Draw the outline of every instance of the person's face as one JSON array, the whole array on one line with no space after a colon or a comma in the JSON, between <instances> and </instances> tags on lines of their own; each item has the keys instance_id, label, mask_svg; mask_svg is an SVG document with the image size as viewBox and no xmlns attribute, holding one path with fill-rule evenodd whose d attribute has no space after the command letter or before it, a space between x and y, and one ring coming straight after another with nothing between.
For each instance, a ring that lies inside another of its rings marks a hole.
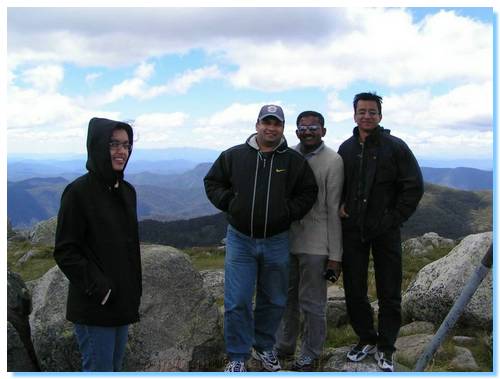
<instances>
[{"instance_id":1,"label":"person's face","mask_svg":"<svg viewBox=\"0 0 500 379\"><path fill-rule=\"evenodd\" d=\"M274 117L269 116L256 123L256 128L258 141L263 144L267 146L273 146L277 145L280 141L283 135L284 127L283 122Z\"/></svg>"},{"instance_id":2,"label":"person's face","mask_svg":"<svg viewBox=\"0 0 500 379\"><path fill-rule=\"evenodd\" d=\"M369 133L375 129L379 124L383 116L379 113L376 101L368 100L359 100L357 104L356 110L354 116L354 120L360 130Z\"/></svg>"},{"instance_id":3,"label":"person's face","mask_svg":"<svg viewBox=\"0 0 500 379\"><path fill-rule=\"evenodd\" d=\"M319 121L319 118L314 116L307 116L301 118L297 127L296 134L298 138L305 148L318 146L321 143L322 139L326 133L326 129L322 127Z\"/></svg>"},{"instance_id":4,"label":"person's face","mask_svg":"<svg viewBox=\"0 0 500 379\"><path fill-rule=\"evenodd\" d=\"M123 171L124 168L129 156L130 151L129 150L130 143L127 132L122 129L118 129L113 131L110 142L110 151L112 167L114 171Z\"/></svg>"}]
</instances>

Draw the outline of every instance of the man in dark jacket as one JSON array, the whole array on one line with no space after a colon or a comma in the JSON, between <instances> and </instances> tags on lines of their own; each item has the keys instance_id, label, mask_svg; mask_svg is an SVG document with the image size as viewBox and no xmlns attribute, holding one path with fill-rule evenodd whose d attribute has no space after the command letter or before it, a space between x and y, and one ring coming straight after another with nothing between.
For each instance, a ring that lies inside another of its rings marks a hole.
<instances>
[{"instance_id":1,"label":"man in dark jacket","mask_svg":"<svg viewBox=\"0 0 500 379\"><path fill-rule=\"evenodd\" d=\"M204 179L207 196L215 206L226 213L229 224L227 234L225 265L224 328L226 348L229 361L225 371L230 372L246 371L245 362L253 345L252 356L261 362L266 371L275 371L281 368L273 348L275 341L275 335L283 314L287 300L289 251L288 244L288 230L292 221L301 219L311 208L316 199L318 190L313 173L306 160L300 153L288 148L283 136L284 116L282 108L275 105L265 105L260 111L256 125L256 133L250 136L245 143L231 148L221 153ZM256 282L257 290L254 310L251 306Z\"/></svg>"},{"instance_id":2,"label":"man in dark jacket","mask_svg":"<svg viewBox=\"0 0 500 379\"><path fill-rule=\"evenodd\" d=\"M423 181L419 166L412 152L402 140L391 135L389 130L385 129L379 125L382 118L381 106L382 98L374 93L359 93L354 98L354 119L357 125L354 129L353 135L340 146L339 151L344 163L344 187L340 215L342 219L343 237L343 263L344 281L347 309L351 324L359 339L359 343L350 350L346 357L352 361L360 361L370 354L374 354L379 367L385 371L393 371L393 360L394 344L398 334L401 322L401 289L402 273L400 225L413 214L423 194ZM379 309L378 324L378 333L374 330L372 310L367 297L367 278L370 249L373 256Z\"/></svg>"},{"instance_id":3,"label":"man in dark jacket","mask_svg":"<svg viewBox=\"0 0 500 379\"><path fill-rule=\"evenodd\" d=\"M63 193L58 218L54 256L58 265L69 280L69 287L66 318L75 324L75 333L82 356L82 371L119 371L122 365L128 334L128 325L139 321L139 307L142 290L141 267L136 208L136 193L132 185L123 180L123 171L126 166L132 149L133 133L131 126L125 123L94 117L89 123L87 142L88 159L86 165L88 173L78 178L67 186Z\"/></svg>"}]
</instances>

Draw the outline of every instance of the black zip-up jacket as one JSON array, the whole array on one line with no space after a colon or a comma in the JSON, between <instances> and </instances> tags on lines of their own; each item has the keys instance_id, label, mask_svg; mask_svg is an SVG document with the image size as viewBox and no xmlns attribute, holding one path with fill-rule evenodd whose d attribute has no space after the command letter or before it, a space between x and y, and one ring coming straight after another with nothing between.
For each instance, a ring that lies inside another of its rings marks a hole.
<instances>
[{"instance_id":1,"label":"black zip-up jacket","mask_svg":"<svg viewBox=\"0 0 500 379\"><path fill-rule=\"evenodd\" d=\"M142 290L141 267L136 208L136 193L132 185L123 180L123 173L112 171L109 142L114 128L118 126L128 132L129 141L133 141L133 132L129 125L106 119L93 118L89 124L87 143L88 156L87 165L88 173L78 178L67 186L62 195L57 225L54 257L58 265L70 281L67 305L67 319L75 323L100 326L119 326L137 322L139 318L139 307ZM109 289L111 293L106 303L100 305ZM115 189L116 180L120 185Z\"/></svg>"},{"instance_id":2,"label":"black zip-up jacket","mask_svg":"<svg viewBox=\"0 0 500 379\"><path fill-rule=\"evenodd\" d=\"M209 200L219 209L227 213L228 222L240 232L252 238L267 238L288 230L292 221L299 220L309 211L316 200L318 189L314 175L306 159L299 153L287 147L286 141L283 137L280 145L272 152L264 153L260 151L253 133L247 140L245 144L235 146L221 153L204 179L205 189Z\"/></svg>"},{"instance_id":3,"label":"black zip-up jacket","mask_svg":"<svg viewBox=\"0 0 500 379\"><path fill-rule=\"evenodd\" d=\"M405 142L398 138L390 135L390 131L378 125L376 130L366 138L364 144L360 144L358 127L354 128L352 137L342 143L338 151L344 161L344 186L342 200L349 217L342 219L342 225L344 230L360 228L363 239L369 240L383 233L393 227L398 227L413 214L423 194L423 181L420 168L413 154Z\"/></svg>"}]
</instances>

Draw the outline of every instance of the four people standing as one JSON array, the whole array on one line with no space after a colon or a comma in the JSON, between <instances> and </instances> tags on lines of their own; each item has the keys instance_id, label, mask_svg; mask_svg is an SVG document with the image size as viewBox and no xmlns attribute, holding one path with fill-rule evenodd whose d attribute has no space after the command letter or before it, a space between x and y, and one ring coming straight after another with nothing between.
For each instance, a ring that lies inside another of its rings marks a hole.
<instances>
[{"instance_id":1,"label":"four people standing","mask_svg":"<svg viewBox=\"0 0 500 379\"><path fill-rule=\"evenodd\" d=\"M300 351L293 364L293 370L309 371L320 354L326 337L326 302L327 278L335 282L342 272L349 318L360 342L347 353L348 360L359 361L373 353L381 370L393 371L392 353L401 322L401 281L402 275L400 226L414 212L423 193L423 180L418 163L407 145L380 126L382 98L372 93L359 93L354 98L354 119L357 125L352 136L341 145L338 154L323 143L326 132L323 115L314 111L305 111L298 115L296 135L301 142L293 149L289 148L283 134L285 121L282 108L276 105L264 105L259 112L255 132L244 143L222 152L203 180L208 199L227 215L228 222L225 264L224 313L224 335L229 362L225 371L234 372L246 371L245 362L251 355L260 362L265 370L277 372L281 367L278 357L294 356L298 336L302 332ZM128 333L128 325L139 320L138 310L142 289L135 189L122 178L132 149L133 131L129 124L95 117L89 124L87 173L67 186L61 198L54 254L57 263L70 281L67 308L67 319L73 322L82 357L84 371L117 371L121 369ZM378 331L374 330L372 312L367 296L367 279L370 250L374 261L379 313ZM300 315L305 319L301 327Z\"/></svg>"}]
</instances>

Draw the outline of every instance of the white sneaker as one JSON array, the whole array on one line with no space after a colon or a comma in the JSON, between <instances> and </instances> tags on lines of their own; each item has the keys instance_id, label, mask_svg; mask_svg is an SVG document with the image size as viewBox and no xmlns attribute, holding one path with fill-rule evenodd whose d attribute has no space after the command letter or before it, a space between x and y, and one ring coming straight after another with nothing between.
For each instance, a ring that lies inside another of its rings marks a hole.
<instances>
[{"instance_id":1,"label":"white sneaker","mask_svg":"<svg viewBox=\"0 0 500 379\"><path fill-rule=\"evenodd\" d=\"M366 356L374 354L377 350L376 345L358 343L358 344L351 348L351 349L347 354L347 358L353 362L357 362L361 361L366 358Z\"/></svg>"},{"instance_id":2,"label":"white sneaker","mask_svg":"<svg viewBox=\"0 0 500 379\"><path fill-rule=\"evenodd\" d=\"M377 362L378 367L384 371L387 372L394 372L393 354L387 354L383 352L377 351L374 357Z\"/></svg>"},{"instance_id":3,"label":"white sneaker","mask_svg":"<svg viewBox=\"0 0 500 379\"><path fill-rule=\"evenodd\" d=\"M252 351L252 357L257 360L261 362L262 366L265 370L270 372L279 371L281 367L280 363L274 350L260 352L254 349Z\"/></svg>"},{"instance_id":4,"label":"white sneaker","mask_svg":"<svg viewBox=\"0 0 500 379\"><path fill-rule=\"evenodd\" d=\"M230 361L226 366L224 372L247 372L246 368L245 367L245 363L242 361Z\"/></svg>"}]
</instances>

